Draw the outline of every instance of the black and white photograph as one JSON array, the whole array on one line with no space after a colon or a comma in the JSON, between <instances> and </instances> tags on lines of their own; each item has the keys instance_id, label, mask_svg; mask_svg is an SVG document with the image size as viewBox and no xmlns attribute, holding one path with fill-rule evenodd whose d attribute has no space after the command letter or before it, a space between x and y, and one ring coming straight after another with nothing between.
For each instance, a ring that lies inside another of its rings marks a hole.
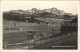
<instances>
[{"instance_id":1,"label":"black and white photograph","mask_svg":"<svg viewBox=\"0 0 80 52\"><path fill-rule=\"evenodd\" d=\"M2 45L3 50L77 50L78 48L78 1L3 1L2 3L2 7L1 9L2 13L2 17L3 21L2 22L3 26L2 41L3 44Z\"/></svg>"}]
</instances>

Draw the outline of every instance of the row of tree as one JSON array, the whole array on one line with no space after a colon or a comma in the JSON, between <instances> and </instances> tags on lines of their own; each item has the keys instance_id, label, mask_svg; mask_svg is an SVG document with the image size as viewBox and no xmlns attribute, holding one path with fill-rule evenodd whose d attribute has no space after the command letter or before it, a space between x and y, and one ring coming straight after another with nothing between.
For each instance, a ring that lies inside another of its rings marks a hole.
<instances>
[{"instance_id":1,"label":"row of tree","mask_svg":"<svg viewBox=\"0 0 80 52\"><path fill-rule=\"evenodd\" d=\"M63 12L65 11L58 10L58 9L53 7L53 8L41 10L34 8L33 8L30 10L14 10L3 12L3 19L11 20L24 21L26 20L26 17L28 17L32 19L33 18L48 18L46 17L51 18L65 18L63 17L67 16L67 18L73 15L71 14Z\"/></svg>"},{"instance_id":2,"label":"row of tree","mask_svg":"<svg viewBox=\"0 0 80 52\"><path fill-rule=\"evenodd\" d=\"M33 8L30 10L20 10L22 9L16 10L6 11L3 13L13 13L26 14L34 14L45 13L45 12L54 14L61 15L68 14L73 15L70 13L66 13L62 10L57 10L59 9L52 7L54 8L40 10L41 9Z\"/></svg>"}]
</instances>

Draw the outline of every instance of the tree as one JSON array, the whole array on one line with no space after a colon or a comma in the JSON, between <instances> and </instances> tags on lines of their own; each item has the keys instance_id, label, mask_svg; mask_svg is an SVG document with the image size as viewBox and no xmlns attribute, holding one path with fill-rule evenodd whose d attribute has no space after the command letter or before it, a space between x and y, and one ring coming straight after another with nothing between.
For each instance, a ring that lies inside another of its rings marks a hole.
<instances>
[{"instance_id":1,"label":"tree","mask_svg":"<svg viewBox=\"0 0 80 52\"><path fill-rule=\"evenodd\" d=\"M37 13L38 9L34 8L31 9L32 13Z\"/></svg>"}]
</instances>

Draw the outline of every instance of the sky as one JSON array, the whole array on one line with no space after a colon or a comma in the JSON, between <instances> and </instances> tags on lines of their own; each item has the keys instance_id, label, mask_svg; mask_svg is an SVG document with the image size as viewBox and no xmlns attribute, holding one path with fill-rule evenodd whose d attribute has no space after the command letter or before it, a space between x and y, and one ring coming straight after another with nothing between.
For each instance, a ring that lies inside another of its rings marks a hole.
<instances>
[{"instance_id":1,"label":"sky","mask_svg":"<svg viewBox=\"0 0 80 52\"><path fill-rule=\"evenodd\" d=\"M26 10L30 9L35 8L43 10L44 9L48 9L54 7L60 10L62 10L67 13L78 14L78 1L2 1L1 4L1 11L5 11L14 10L20 10L18 9Z\"/></svg>"}]
</instances>

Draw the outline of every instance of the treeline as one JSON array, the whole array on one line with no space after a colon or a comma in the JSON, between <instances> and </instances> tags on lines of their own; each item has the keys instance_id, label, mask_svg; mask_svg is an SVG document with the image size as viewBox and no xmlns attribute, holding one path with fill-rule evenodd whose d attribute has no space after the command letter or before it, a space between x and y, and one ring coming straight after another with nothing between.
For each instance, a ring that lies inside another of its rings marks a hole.
<instances>
[{"instance_id":1,"label":"treeline","mask_svg":"<svg viewBox=\"0 0 80 52\"><path fill-rule=\"evenodd\" d=\"M3 19L10 20L23 21L24 21L28 18L32 19L35 18L62 18L60 19L64 18L62 19L67 18L71 18L73 15L70 13L65 13L64 11L58 10L58 9L53 7L53 8L41 10L34 8L33 8L30 10L15 10L7 11L3 12Z\"/></svg>"},{"instance_id":2,"label":"treeline","mask_svg":"<svg viewBox=\"0 0 80 52\"><path fill-rule=\"evenodd\" d=\"M3 13L3 19L10 20L23 21L27 19L27 16L29 18L33 17L31 18L63 18L63 16L54 14L49 13L45 12L46 13L34 14L23 14L11 13Z\"/></svg>"}]
</instances>

